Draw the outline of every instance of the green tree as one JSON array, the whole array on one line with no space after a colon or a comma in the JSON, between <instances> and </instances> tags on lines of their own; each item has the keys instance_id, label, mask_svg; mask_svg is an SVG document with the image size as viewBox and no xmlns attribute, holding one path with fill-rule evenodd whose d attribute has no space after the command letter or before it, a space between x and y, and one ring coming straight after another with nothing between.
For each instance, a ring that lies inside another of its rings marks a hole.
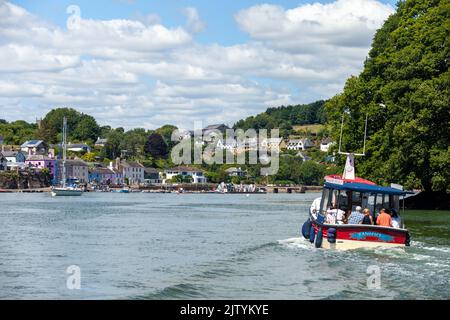
<instances>
[{"instance_id":1,"label":"green tree","mask_svg":"<svg viewBox=\"0 0 450 320\"><path fill-rule=\"evenodd\" d=\"M342 93L331 99L326 105L327 116L333 135L337 140L342 112L347 109L343 140L343 149L352 152L362 151L362 142L365 114L369 116L367 148L367 157L358 158L357 170L364 176L380 183L396 182L403 184L408 188L419 187L428 192L437 191L448 192L450 182L448 172L450 136L448 133L450 121L450 103L449 98L450 78L449 67L450 45L449 26L448 22L450 17L449 2L442 0L409 0L399 2L397 12L389 17L380 30L375 35L372 47L361 74L348 80Z\"/></svg>"},{"instance_id":2,"label":"green tree","mask_svg":"<svg viewBox=\"0 0 450 320\"><path fill-rule=\"evenodd\" d=\"M168 150L167 145L162 136L159 134L155 132L150 135L145 143L144 152L149 155L153 158L155 159L160 158L166 158L168 154Z\"/></svg>"}]
</instances>

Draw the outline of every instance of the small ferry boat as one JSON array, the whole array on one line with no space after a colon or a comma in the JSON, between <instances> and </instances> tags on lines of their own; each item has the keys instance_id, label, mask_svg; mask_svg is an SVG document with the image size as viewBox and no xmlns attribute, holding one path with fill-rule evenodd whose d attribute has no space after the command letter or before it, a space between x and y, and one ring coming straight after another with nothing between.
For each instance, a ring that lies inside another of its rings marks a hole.
<instances>
[{"instance_id":1,"label":"small ferry boat","mask_svg":"<svg viewBox=\"0 0 450 320\"><path fill-rule=\"evenodd\" d=\"M314 200L310 208L309 217L302 227L302 235L318 248L333 249L351 249L373 247L402 247L410 245L410 235L399 215L400 209L400 197L405 197L409 192L405 192L401 186L391 184L391 187L380 186L371 181L360 178L355 175L354 155L365 156L365 150L367 127L367 117L366 115L363 153L357 154L341 152L342 132L344 121L343 114L338 154L346 154L347 158L343 175L332 175L326 176L321 197ZM381 226L376 224L378 213L383 209L395 213L395 226ZM367 215L368 224L362 224L362 209L368 210ZM352 218L348 219L353 212L359 222L355 222Z\"/></svg>"},{"instance_id":2,"label":"small ferry boat","mask_svg":"<svg viewBox=\"0 0 450 320\"><path fill-rule=\"evenodd\" d=\"M377 221L377 214L381 209L385 208L399 212L399 199L408 193L396 188L379 186L372 182L356 177L350 180L338 175L326 176L322 197L315 199L310 209L308 220L303 225L301 234L318 248L333 249L353 249L365 247L385 247L410 246L410 235L404 224L400 224L398 228L361 224L346 224L342 221L337 220L333 223L327 223L327 215L329 210L341 211L347 213L355 211L356 207L369 208L373 221Z\"/></svg>"}]
</instances>

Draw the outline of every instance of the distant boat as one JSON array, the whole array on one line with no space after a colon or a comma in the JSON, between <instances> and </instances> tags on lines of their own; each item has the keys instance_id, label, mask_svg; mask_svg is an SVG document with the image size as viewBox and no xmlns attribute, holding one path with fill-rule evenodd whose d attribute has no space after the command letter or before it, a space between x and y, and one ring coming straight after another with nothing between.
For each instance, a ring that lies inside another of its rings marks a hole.
<instances>
[{"instance_id":1,"label":"distant boat","mask_svg":"<svg viewBox=\"0 0 450 320\"><path fill-rule=\"evenodd\" d=\"M67 154L66 156L67 150L67 119L64 115L63 126L63 139L62 143L63 151L63 156L62 179L62 186L58 187L52 187L51 192L52 196L81 196L83 192L81 188L69 186L66 185L66 162Z\"/></svg>"}]
</instances>

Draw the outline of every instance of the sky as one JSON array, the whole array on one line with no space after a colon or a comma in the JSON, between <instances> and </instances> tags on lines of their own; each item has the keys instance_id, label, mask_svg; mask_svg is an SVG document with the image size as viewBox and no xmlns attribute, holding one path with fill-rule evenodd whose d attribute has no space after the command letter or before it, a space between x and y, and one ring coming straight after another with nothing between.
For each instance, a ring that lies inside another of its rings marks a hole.
<instances>
[{"instance_id":1,"label":"sky","mask_svg":"<svg viewBox=\"0 0 450 320\"><path fill-rule=\"evenodd\" d=\"M71 107L95 117L100 124L128 128L141 127L153 129L165 124L174 124L183 129L191 129L196 121L202 121L205 125L215 123L233 124L237 120L262 112L267 108L283 105L306 103L329 98L341 91L347 78L360 72L376 31L395 10L395 0L273 1L242 0L238 1L198 1L172 0L160 1L118 0L102 1L28 0L6 1L0 0L0 117L9 121L20 119L34 121L56 107Z\"/></svg>"}]
</instances>

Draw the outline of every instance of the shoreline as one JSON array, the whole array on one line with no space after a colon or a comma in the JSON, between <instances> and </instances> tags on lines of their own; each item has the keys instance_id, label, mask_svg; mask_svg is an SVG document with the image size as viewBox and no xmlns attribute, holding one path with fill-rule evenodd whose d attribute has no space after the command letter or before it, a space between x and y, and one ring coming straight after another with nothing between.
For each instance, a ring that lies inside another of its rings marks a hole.
<instances>
[{"instance_id":1,"label":"shoreline","mask_svg":"<svg viewBox=\"0 0 450 320\"><path fill-rule=\"evenodd\" d=\"M184 185L182 193L191 194L265 194L269 193L274 194L280 193L285 194L311 193L320 192L323 187L321 186L297 186L293 187L261 186L261 188L265 188L271 190L266 192L229 192L221 193L216 191L212 189L206 190L200 190L195 188L190 190L186 189ZM168 185L163 188L137 188L129 187L130 193L178 193L177 190L179 186ZM0 188L0 193L51 193L51 187L46 187L44 188L16 189L8 189ZM100 191L88 190L85 192L104 192L108 193L113 192L119 192L122 188L111 188L110 191ZM292 189L298 188L302 191L295 191L289 192L288 189ZM280 190L275 192L274 189Z\"/></svg>"}]
</instances>

